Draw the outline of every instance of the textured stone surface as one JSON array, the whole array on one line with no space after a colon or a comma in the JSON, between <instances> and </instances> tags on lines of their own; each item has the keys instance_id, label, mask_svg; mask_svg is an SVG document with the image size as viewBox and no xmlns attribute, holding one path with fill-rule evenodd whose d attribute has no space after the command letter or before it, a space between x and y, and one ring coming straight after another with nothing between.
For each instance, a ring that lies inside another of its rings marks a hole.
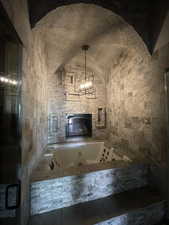
<instances>
[{"instance_id":1,"label":"textured stone surface","mask_svg":"<svg viewBox=\"0 0 169 225\"><path fill-rule=\"evenodd\" d=\"M165 203L162 199L157 192L153 191L147 187L135 189L104 198L64 208L55 210L47 213L35 215L31 217L30 225L48 225L50 222L50 225L81 225L104 224L126 224L124 225L137 224L141 225L143 224L147 225L151 224L156 225L161 219L162 221L165 211Z\"/></svg>"},{"instance_id":2,"label":"textured stone surface","mask_svg":"<svg viewBox=\"0 0 169 225\"><path fill-rule=\"evenodd\" d=\"M48 93L46 86L48 82L48 75L54 75L56 71L59 67L67 64L72 58L81 54L81 45L86 43L92 45L92 52L90 56L90 66L93 70L97 70L105 79L109 78L108 97L108 123L109 127L108 132L111 147L115 145L119 151L127 153L136 158L148 158L158 163L162 158L165 159L164 153L166 148L165 140L166 134L164 121L163 72L155 62L158 58L152 60L145 47L141 39L131 26L126 23L119 17L104 9L98 7L81 4L68 7L61 7L52 12L39 23L34 30L30 29L27 6L26 0L1 0L5 7L12 22L24 45L23 54L23 88L22 95L23 117L22 124L23 128L22 155L22 197L21 208L25 222L28 217L28 209L28 179L33 167L38 161L47 143Z\"/></svg>"},{"instance_id":3,"label":"textured stone surface","mask_svg":"<svg viewBox=\"0 0 169 225\"><path fill-rule=\"evenodd\" d=\"M132 27L127 24L123 19L110 11L98 6L87 4L72 4L72 5L60 7L46 15L36 26L36 29L40 30L44 36L47 47L47 61L49 72L53 73L61 66L63 66L70 62L75 57L82 57L81 46L84 44L89 44L91 48L90 48L88 56L88 65L100 71L105 75L112 64L112 63L122 49L144 49L146 52L146 48L142 40Z\"/></svg>"},{"instance_id":4,"label":"textured stone surface","mask_svg":"<svg viewBox=\"0 0 169 225\"><path fill-rule=\"evenodd\" d=\"M126 214L116 218L110 219L106 221L95 224L96 225L134 225L152 225L156 224L160 222L164 216L164 207L163 203L158 203L151 206L145 208L141 210L137 210L137 211Z\"/></svg>"},{"instance_id":5,"label":"textured stone surface","mask_svg":"<svg viewBox=\"0 0 169 225\"><path fill-rule=\"evenodd\" d=\"M67 143L54 144L48 146L48 150L44 153L38 165L34 170L32 174L31 179L33 181L45 180L54 178L67 176L72 175L77 175L94 171L107 169L112 168L119 168L127 166L133 163L125 154L119 155L113 148L109 149L104 146L104 142L93 141L93 139L91 139L87 141L86 140L77 143L75 142L71 143L67 142Z\"/></svg>"},{"instance_id":6,"label":"textured stone surface","mask_svg":"<svg viewBox=\"0 0 169 225\"><path fill-rule=\"evenodd\" d=\"M49 180L31 183L31 214L33 215L51 211L55 209L66 207L83 202L89 201L102 198L113 194L136 188L142 187L147 185L147 167L139 165L141 166L132 166L125 168L117 168L99 171L94 172L86 174L82 174L78 176L71 176Z\"/></svg>"},{"instance_id":7,"label":"textured stone surface","mask_svg":"<svg viewBox=\"0 0 169 225\"><path fill-rule=\"evenodd\" d=\"M32 35L33 41L33 45L27 52L24 48L23 55L23 63L22 78L23 82L22 87L23 88L22 93L23 110L22 129L23 136L22 141L22 150L23 148L22 157L22 188L23 192L22 197L22 209L27 208L29 204L29 177L31 173L33 168L37 165L39 159L47 144L47 140L48 122L47 118L48 114L47 99L47 85L46 87L47 80L46 65L44 56L45 52L45 47L43 42L41 41L40 34L34 32ZM22 215L24 217L25 209Z\"/></svg>"},{"instance_id":8,"label":"textured stone surface","mask_svg":"<svg viewBox=\"0 0 169 225\"><path fill-rule=\"evenodd\" d=\"M58 8L47 15L36 25L36 29L42 32L46 44L48 73L54 77L56 72L59 68L68 64L73 60L79 60L80 64L83 65L81 50L81 47L85 42L91 46L88 58L88 65L94 71L99 71L104 80L107 80L106 86L107 121L108 128L106 133L109 138L109 146L116 146L119 152L127 152L130 158L144 160L145 158L156 163L159 163L165 160L166 141L164 94L163 69L158 65L158 61L150 56L143 42L133 28L126 23L123 19L109 11L93 5L79 4ZM78 109L79 105L74 104L73 108ZM85 19L81 16L85 13ZM54 113L58 110L56 106ZM69 22L73 17L71 24Z\"/></svg>"},{"instance_id":9,"label":"textured stone surface","mask_svg":"<svg viewBox=\"0 0 169 225\"><path fill-rule=\"evenodd\" d=\"M48 106L47 101L48 97L47 90L47 73L45 59L44 57L45 53L45 48L44 44L41 40L39 32L34 31L33 36L33 44L32 48L29 53L24 51L23 58L23 69L22 73L23 79L23 91L22 95L23 107L23 133L24 137L22 141L22 144L25 154L22 154L22 158L23 164L29 163L29 174L33 167L37 162L39 157L44 150L47 144L48 119Z\"/></svg>"},{"instance_id":10,"label":"textured stone surface","mask_svg":"<svg viewBox=\"0 0 169 225\"><path fill-rule=\"evenodd\" d=\"M150 60L148 56L143 52L138 51L132 53L130 52L121 54L112 67L107 84L107 96L110 96L107 99L108 123L108 128L109 144L115 147L119 152L128 154L131 159L135 159L135 158L144 160L144 158L153 162L158 163L165 160L166 146L165 110L164 99L164 80L162 75L162 71L159 67L155 59Z\"/></svg>"},{"instance_id":11,"label":"textured stone surface","mask_svg":"<svg viewBox=\"0 0 169 225\"><path fill-rule=\"evenodd\" d=\"M49 89L48 106L48 118L50 118L50 115L53 114L57 116L58 124L58 129L54 132L48 132L48 143L54 143L61 142L65 141L66 131L65 127L67 122L66 115L73 113L78 114L82 113L87 114L92 114L92 137L100 139L104 139L106 134L105 129L101 129L97 128L96 124L97 120L97 112L98 108L105 108L106 104L106 95L105 82L101 75L97 73L90 69L89 68L87 72L88 76L94 75L94 84L95 94L93 95L82 96L70 95L78 92L78 83L84 82L84 67L82 63L80 65L76 63L72 63L64 67L64 76L61 77L62 80L60 82L59 71L55 74L49 74L48 89ZM74 77L72 85L70 81L70 76Z\"/></svg>"},{"instance_id":12,"label":"textured stone surface","mask_svg":"<svg viewBox=\"0 0 169 225\"><path fill-rule=\"evenodd\" d=\"M25 0L18 0L14 1L8 0L7 1L1 0L2 3L11 21L15 28L17 33L21 40L23 44L23 55L24 59L29 60L30 60L31 57L29 53L32 47L32 34L31 29L29 24L28 15L27 4ZM22 137L23 137L23 142L25 142L24 140L27 140L27 148L25 144L22 147L22 157L27 160L22 161L22 170L20 174L21 184L22 188L21 199L21 224L27 224L27 223L29 216L28 186L24 185L27 184L29 179L28 172L29 157L30 153L28 149L30 148L32 141L31 134L31 129L28 129L27 132L23 132ZM30 104L30 105L26 107L26 111L32 111L33 106L32 106L29 95L30 95L32 88L28 91L24 90L27 92L27 98L24 99L25 103L21 105L23 110L23 105L26 104L24 105ZM26 76L29 80L28 76L29 77L31 73L30 68L31 70L30 65L26 68L24 68L25 73L24 76ZM26 119L24 115L22 115L23 120L23 124ZM22 93L24 93L24 91L22 88ZM6 220L4 224L8 223ZM23 83L24 81L26 79L23 79ZM24 67L24 63L23 61L23 65ZM31 76L30 79L31 81Z\"/></svg>"},{"instance_id":13,"label":"textured stone surface","mask_svg":"<svg viewBox=\"0 0 169 225\"><path fill-rule=\"evenodd\" d=\"M22 131L23 135L22 142L22 146L23 150L22 154L23 172L25 167L30 167L27 168L30 173L35 162L40 154L44 149L47 143L47 115L48 108L47 103L47 70L45 53L45 44L42 40L42 35L35 29L32 31L30 27L28 13L27 5L27 1L23 0L11 1L9 0L5 1L1 0L8 14L11 21L15 28L18 35L23 43L23 50L22 73ZM19 9L20 13L17 13ZM29 162L31 164L28 166Z\"/></svg>"},{"instance_id":14,"label":"textured stone surface","mask_svg":"<svg viewBox=\"0 0 169 225\"><path fill-rule=\"evenodd\" d=\"M163 47L159 49L154 53L153 57L157 58L158 61L161 67L164 67L162 68L167 69L169 66L169 43L167 44Z\"/></svg>"},{"instance_id":15,"label":"textured stone surface","mask_svg":"<svg viewBox=\"0 0 169 225\"><path fill-rule=\"evenodd\" d=\"M46 134L48 129L47 112L47 91L46 82L47 76L45 68L44 50L44 46L40 38L39 34L34 33L32 37L33 39L33 44L29 50L23 49L23 56L22 79L22 105L23 109L22 128L22 132L23 136L22 141L22 177L21 175L22 183L22 194L21 209L23 210L22 215L23 220L25 220L25 214L27 211L27 216L29 216L29 209L27 209L29 206L29 177L32 170L37 163L40 156L45 149L47 142L47 136Z\"/></svg>"},{"instance_id":16,"label":"textured stone surface","mask_svg":"<svg viewBox=\"0 0 169 225\"><path fill-rule=\"evenodd\" d=\"M48 127L47 120L47 109L48 109L46 100L47 98L47 78L45 58L45 47L44 42L41 41L41 35L36 32L31 30L29 22L29 18L26 0L19 0L13 1L9 0L5 1L1 0L8 14L10 19L16 30L23 44L22 74L22 118L22 167L20 175L21 183L21 191L22 189L21 198L21 224L26 224L29 216L29 176L33 168L38 161L38 157L39 158L47 143L47 131Z\"/></svg>"}]
</instances>

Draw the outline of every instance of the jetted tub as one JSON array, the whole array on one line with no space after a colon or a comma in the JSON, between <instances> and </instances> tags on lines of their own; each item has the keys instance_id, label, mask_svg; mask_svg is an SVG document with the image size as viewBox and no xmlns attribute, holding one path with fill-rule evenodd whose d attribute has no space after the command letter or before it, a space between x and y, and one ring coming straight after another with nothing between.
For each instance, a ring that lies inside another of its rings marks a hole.
<instances>
[{"instance_id":1,"label":"jetted tub","mask_svg":"<svg viewBox=\"0 0 169 225\"><path fill-rule=\"evenodd\" d=\"M104 161L103 156L107 156L106 153L106 149L104 146L104 142L100 142L98 141L96 142L86 142L72 143L56 144L50 147L48 151L45 155L47 157L51 156L54 164L61 168L66 168L85 165L94 164L99 162Z\"/></svg>"},{"instance_id":2,"label":"jetted tub","mask_svg":"<svg viewBox=\"0 0 169 225\"><path fill-rule=\"evenodd\" d=\"M104 169L122 166L128 164L130 160L123 160L116 155L113 148L110 149L105 147L103 141L94 141L86 142L88 141L82 142L74 142L70 143L67 142L63 143L50 145L40 161L37 167L32 174L31 178L32 182L37 181L59 177L69 176L74 175L78 175Z\"/></svg>"}]
</instances>

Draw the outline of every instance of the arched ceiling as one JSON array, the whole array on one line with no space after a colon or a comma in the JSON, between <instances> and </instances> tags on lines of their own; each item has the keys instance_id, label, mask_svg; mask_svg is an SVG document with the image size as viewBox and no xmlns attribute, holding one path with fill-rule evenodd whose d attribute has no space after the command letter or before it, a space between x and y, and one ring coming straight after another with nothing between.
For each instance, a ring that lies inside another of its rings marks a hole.
<instances>
[{"instance_id":1,"label":"arched ceiling","mask_svg":"<svg viewBox=\"0 0 169 225\"><path fill-rule=\"evenodd\" d=\"M125 22L118 16L110 11L94 5L80 3L82 4L74 4L58 8L51 12L40 21L39 22L34 29L34 32L40 32L42 38L43 37L46 44L47 62L49 71L53 73L61 66L70 62L74 58L76 58L83 63L83 54L81 48L82 45L89 44L90 48L88 52L88 65L103 73L105 73L109 68L113 59L119 56L123 51L130 51L134 48L143 48L145 47L142 41L132 27Z\"/></svg>"},{"instance_id":2,"label":"arched ceiling","mask_svg":"<svg viewBox=\"0 0 169 225\"><path fill-rule=\"evenodd\" d=\"M169 1L154 0L156 1L143 0L139 1L133 0L55 0L51 1L47 0L37 0L39 1L32 0L28 0L30 19L31 26L34 27L36 23L40 20L50 12L58 7L74 3L79 3L94 4L110 10L120 16L128 23L133 26L138 33L141 37L147 46L150 52L153 52L154 47L165 18L166 14L168 10Z\"/></svg>"}]
</instances>

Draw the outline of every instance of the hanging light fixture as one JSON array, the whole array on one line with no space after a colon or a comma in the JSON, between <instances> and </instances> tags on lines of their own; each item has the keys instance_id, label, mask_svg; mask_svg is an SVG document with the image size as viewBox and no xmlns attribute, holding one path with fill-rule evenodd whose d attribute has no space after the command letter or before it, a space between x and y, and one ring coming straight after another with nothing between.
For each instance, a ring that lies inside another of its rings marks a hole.
<instances>
[{"instance_id":1,"label":"hanging light fixture","mask_svg":"<svg viewBox=\"0 0 169 225\"><path fill-rule=\"evenodd\" d=\"M5 84L12 85L16 86L18 83L19 82L14 79L9 78L12 77L10 75L6 76L3 75L3 73L1 77L0 75L0 84Z\"/></svg>"},{"instance_id":2,"label":"hanging light fixture","mask_svg":"<svg viewBox=\"0 0 169 225\"><path fill-rule=\"evenodd\" d=\"M93 87L93 85L92 81L88 80L87 77L87 52L90 47L89 45L83 45L82 47L82 51L84 51L84 73L85 77L84 78L84 82L80 84L80 88L79 86L81 92L85 93L84 94L88 93L86 92Z\"/></svg>"}]
</instances>

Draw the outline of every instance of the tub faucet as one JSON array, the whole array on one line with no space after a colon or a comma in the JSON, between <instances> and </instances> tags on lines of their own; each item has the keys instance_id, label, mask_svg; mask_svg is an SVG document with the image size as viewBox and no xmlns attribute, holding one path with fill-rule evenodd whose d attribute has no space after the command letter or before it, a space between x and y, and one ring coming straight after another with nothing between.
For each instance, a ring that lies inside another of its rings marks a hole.
<instances>
[{"instance_id":1,"label":"tub faucet","mask_svg":"<svg viewBox=\"0 0 169 225\"><path fill-rule=\"evenodd\" d=\"M52 160L49 164L50 169L53 170L54 168L54 162Z\"/></svg>"}]
</instances>

